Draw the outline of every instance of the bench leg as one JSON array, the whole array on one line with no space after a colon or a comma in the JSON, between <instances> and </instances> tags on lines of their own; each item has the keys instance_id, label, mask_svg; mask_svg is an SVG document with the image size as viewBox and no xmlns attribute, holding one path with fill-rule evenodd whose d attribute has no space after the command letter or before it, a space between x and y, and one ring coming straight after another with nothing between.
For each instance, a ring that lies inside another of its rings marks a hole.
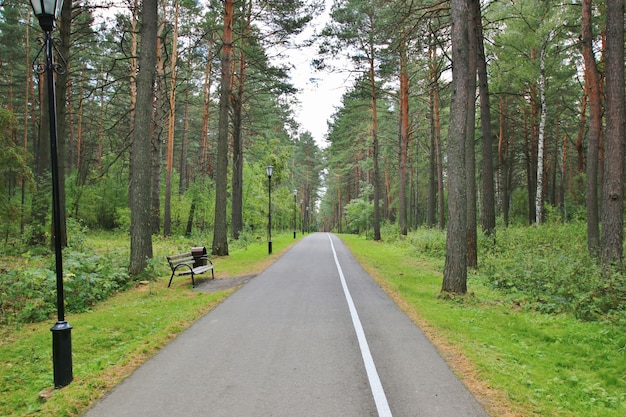
<instances>
[{"instance_id":1,"label":"bench leg","mask_svg":"<svg viewBox=\"0 0 626 417\"><path fill-rule=\"evenodd\" d=\"M191 276L192 284L192 288L195 288L195 286L194 275L195 275L192 271Z\"/></svg>"},{"instance_id":2,"label":"bench leg","mask_svg":"<svg viewBox=\"0 0 626 417\"><path fill-rule=\"evenodd\" d=\"M171 276L168 284L168 288L169 288L173 279L174 273L174 271Z\"/></svg>"},{"instance_id":3,"label":"bench leg","mask_svg":"<svg viewBox=\"0 0 626 417\"><path fill-rule=\"evenodd\" d=\"M211 269L212 277L213 280L214 278L214 271L215 270Z\"/></svg>"}]
</instances>

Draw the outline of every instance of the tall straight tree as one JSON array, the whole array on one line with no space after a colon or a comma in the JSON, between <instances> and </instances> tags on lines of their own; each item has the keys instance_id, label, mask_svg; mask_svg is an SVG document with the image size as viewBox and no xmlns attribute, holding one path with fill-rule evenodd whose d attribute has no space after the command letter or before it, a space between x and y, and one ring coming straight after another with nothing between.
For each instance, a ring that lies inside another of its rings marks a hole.
<instances>
[{"instance_id":1,"label":"tall straight tree","mask_svg":"<svg viewBox=\"0 0 626 417\"><path fill-rule=\"evenodd\" d=\"M239 67L238 74L236 78L236 86L231 93L231 100L233 111L233 135L232 174L231 187L232 191L231 212L231 234L234 239L238 239L240 233L243 229L243 164L244 160L243 151L243 104L245 88L247 64L246 59L246 48L249 41L251 30L251 15L252 1L247 1L245 7L245 17L240 20L243 27L241 31L243 35L240 42L238 54L238 61Z\"/></svg>"},{"instance_id":2,"label":"tall straight tree","mask_svg":"<svg viewBox=\"0 0 626 417\"><path fill-rule=\"evenodd\" d=\"M587 182L586 195L587 229L587 245L589 253L594 256L598 256L600 235L599 224L598 190L599 146L602 131L602 110L600 73L598 69L593 50L592 11L592 0L582 0L581 47L584 63L584 75L587 94L585 103L589 105L589 127L587 145L587 161L586 178ZM584 117L583 111L580 117Z\"/></svg>"},{"instance_id":3,"label":"tall straight tree","mask_svg":"<svg viewBox=\"0 0 626 417\"><path fill-rule=\"evenodd\" d=\"M409 78L407 66L408 62L406 49L407 45L405 31L402 31L399 48L400 60L400 84L399 89L400 115L399 160L400 164L399 175L400 179L399 188L399 222L400 234L406 236L408 231L407 220L407 204L406 193L407 165L409 142Z\"/></svg>"},{"instance_id":4,"label":"tall straight tree","mask_svg":"<svg viewBox=\"0 0 626 417\"><path fill-rule=\"evenodd\" d=\"M481 216L482 232L489 236L495 231L496 224L495 215L495 197L493 163L492 133L491 130L491 115L489 99L489 90L487 72L487 65L484 44L484 39L480 6L480 0L470 0L470 7L473 8L473 17L476 21L475 25L477 41L477 70L480 105L481 133L482 145L481 149L482 161L482 195Z\"/></svg>"},{"instance_id":5,"label":"tall straight tree","mask_svg":"<svg viewBox=\"0 0 626 417\"><path fill-rule=\"evenodd\" d=\"M465 152L467 121L468 86L470 74L469 68L468 43L468 27L467 23L468 9L467 0L451 0L451 9L452 27L451 31L452 51L452 94L450 108L450 124L448 134L448 221L446 243L446 253L442 291L464 294L467 292L467 230Z\"/></svg>"},{"instance_id":6,"label":"tall straight tree","mask_svg":"<svg viewBox=\"0 0 626 417\"><path fill-rule=\"evenodd\" d=\"M624 52L624 0L607 0L606 21L607 38L606 43L605 91L606 103L606 158L604 166L604 181L602 193L602 220L601 261L606 272L611 265L621 267L623 263L623 246L624 226L623 221L624 205L624 141L625 136Z\"/></svg>"},{"instance_id":7,"label":"tall straight tree","mask_svg":"<svg viewBox=\"0 0 626 417\"><path fill-rule=\"evenodd\" d=\"M174 0L174 24L172 36L172 42L170 62L170 80L169 101L168 128L166 178L165 202L164 207L164 222L163 235L166 237L171 234L171 195L174 158L174 147L176 112L176 92L177 70L178 48L178 32L179 10L179 2ZM166 19L166 15L162 18Z\"/></svg>"},{"instance_id":8,"label":"tall straight tree","mask_svg":"<svg viewBox=\"0 0 626 417\"><path fill-rule=\"evenodd\" d=\"M234 0L224 0L224 23L221 53L221 76L219 110L218 142L217 147L215 212L214 217L214 232L212 250L212 255L223 256L228 255L227 214L227 191L228 169L229 127L230 94L231 78L231 61L233 37L233 26Z\"/></svg>"},{"instance_id":9,"label":"tall straight tree","mask_svg":"<svg viewBox=\"0 0 626 417\"><path fill-rule=\"evenodd\" d=\"M471 6L472 0L467 0L469 14L468 15L468 57L469 73L468 78L466 143L465 148L466 180L467 236L467 265L470 267L477 267L477 212L475 144L476 100L476 88L477 86L476 77L478 54L478 43L477 18L475 15L475 8Z\"/></svg>"},{"instance_id":10,"label":"tall straight tree","mask_svg":"<svg viewBox=\"0 0 626 417\"><path fill-rule=\"evenodd\" d=\"M142 0L141 39L139 58L139 70L137 74L137 107L135 111L135 128L132 134L130 169L129 204L131 212L130 239L130 256L129 273L138 274L144 271L147 265L147 260L153 257L152 244L152 231L150 225L151 177L151 137L145 133L151 131L152 121L157 38L157 0Z\"/></svg>"}]
</instances>

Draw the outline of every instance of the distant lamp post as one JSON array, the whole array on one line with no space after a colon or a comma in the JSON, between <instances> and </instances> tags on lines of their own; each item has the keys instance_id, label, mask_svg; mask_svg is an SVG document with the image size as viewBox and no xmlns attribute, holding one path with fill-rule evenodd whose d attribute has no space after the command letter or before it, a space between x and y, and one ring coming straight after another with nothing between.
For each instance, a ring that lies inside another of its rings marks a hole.
<instances>
[{"instance_id":1,"label":"distant lamp post","mask_svg":"<svg viewBox=\"0 0 626 417\"><path fill-rule=\"evenodd\" d=\"M271 179L273 171L273 166L270 165L266 167L266 172L268 179L268 193L269 197L268 212L268 234L269 238L268 243L268 254L272 255L272 217L271 210L272 212L271 195L272 188L271 185Z\"/></svg>"},{"instance_id":2,"label":"distant lamp post","mask_svg":"<svg viewBox=\"0 0 626 417\"><path fill-rule=\"evenodd\" d=\"M301 198L300 203L300 218L301 234L304 235L304 218L303 220L304 212L304 205L303 207L304 202Z\"/></svg>"},{"instance_id":3,"label":"distant lamp post","mask_svg":"<svg viewBox=\"0 0 626 417\"><path fill-rule=\"evenodd\" d=\"M294 198L293 217L293 222L294 220L293 227L293 235L294 239L296 239L297 221L296 215L297 209L297 200L296 202L297 194L297 189L294 189L293 192Z\"/></svg>"},{"instance_id":4,"label":"distant lamp post","mask_svg":"<svg viewBox=\"0 0 626 417\"><path fill-rule=\"evenodd\" d=\"M54 44L52 38L52 34L63 5L63 0L31 0L31 5L34 12L44 33L44 43L42 48L45 52L45 64L32 64L36 72L47 75L48 106L50 123L51 172L52 180L54 245L55 249L57 305L58 320L52 328L52 344L54 383L55 388L61 388L67 385L73 380L71 344L71 325L65 321L63 279L63 272L60 201L59 178L57 143L57 126L56 103L54 76L55 71L63 72L66 68L54 64ZM41 49L36 58L41 54Z\"/></svg>"}]
</instances>

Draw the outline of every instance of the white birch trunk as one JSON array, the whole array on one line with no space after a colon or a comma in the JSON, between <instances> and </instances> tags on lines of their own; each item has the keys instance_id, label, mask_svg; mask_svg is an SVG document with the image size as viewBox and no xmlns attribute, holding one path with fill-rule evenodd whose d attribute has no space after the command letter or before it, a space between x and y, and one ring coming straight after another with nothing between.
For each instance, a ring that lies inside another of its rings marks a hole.
<instances>
[{"instance_id":1,"label":"white birch trunk","mask_svg":"<svg viewBox=\"0 0 626 417\"><path fill-rule=\"evenodd\" d=\"M536 194L535 198L536 214L536 226L539 226L542 222L542 192L543 188L544 160L545 129L547 112L546 99L545 61L547 42L542 45L540 56L540 68L539 83L541 110L540 122L538 136L537 174Z\"/></svg>"}]
</instances>

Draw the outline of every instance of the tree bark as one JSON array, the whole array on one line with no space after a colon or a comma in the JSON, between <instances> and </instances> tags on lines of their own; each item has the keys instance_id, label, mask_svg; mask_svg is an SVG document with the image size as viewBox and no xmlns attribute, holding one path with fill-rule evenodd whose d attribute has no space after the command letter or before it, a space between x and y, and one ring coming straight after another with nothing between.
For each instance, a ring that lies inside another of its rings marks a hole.
<instances>
[{"instance_id":1,"label":"tree bark","mask_svg":"<svg viewBox=\"0 0 626 417\"><path fill-rule=\"evenodd\" d=\"M214 222L214 232L212 250L212 254L218 256L228 255L227 221L226 217L227 207L228 150L229 140L229 113L231 69L231 60L233 36L233 24L234 0L224 0L224 24L223 41L221 53L221 76L217 154L215 211Z\"/></svg>"},{"instance_id":2,"label":"tree bark","mask_svg":"<svg viewBox=\"0 0 626 417\"><path fill-rule=\"evenodd\" d=\"M240 47L239 56L239 74L236 94L233 94L232 100L233 110L233 135L232 176L231 185L232 191L231 214L231 234L234 239L238 239L240 234L243 229L243 164L244 160L243 153L243 104L245 88L247 63L246 59L245 50L250 32L252 3L250 1L247 7L244 34Z\"/></svg>"},{"instance_id":3,"label":"tree bark","mask_svg":"<svg viewBox=\"0 0 626 417\"><path fill-rule=\"evenodd\" d=\"M468 87L469 81L468 32L467 21L468 9L467 0L451 0L451 9L452 27L451 31L452 45L452 93L450 111L450 125L448 135L448 223L446 241L446 255L442 291L463 294L467 293L467 230L465 152L467 119Z\"/></svg>"},{"instance_id":4,"label":"tree bark","mask_svg":"<svg viewBox=\"0 0 626 417\"><path fill-rule=\"evenodd\" d=\"M508 130L506 127L506 119L505 114L506 108L505 101L500 94L499 101L499 128L498 155L500 160L501 194L503 219L505 227L508 227L509 223L510 181L510 166L512 165L509 160L509 153Z\"/></svg>"},{"instance_id":5,"label":"tree bark","mask_svg":"<svg viewBox=\"0 0 626 417\"><path fill-rule=\"evenodd\" d=\"M474 9L474 17L476 21L477 49L477 68L480 104L481 128L482 145L481 149L482 159L482 195L481 218L482 231L488 236L492 235L495 231L496 224L495 215L495 192L494 183L493 154L493 146L491 124L490 97L489 93L487 67L484 47L482 23L480 5L480 1L476 0L472 0L471 5Z\"/></svg>"},{"instance_id":6,"label":"tree bark","mask_svg":"<svg viewBox=\"0 0 626 417\"><path fill-rule=\"evenodd\" d=\"M624 0L607 0L606 40L605 73L606 127L604 172L602 218L601 261L606 277L610 276L609 272L611 267L621 268L623 264L623 246L624 226L623 222L624 202L624 137L625 133L624 82Z\"/></svg>"},{"instance_id":7,"label":"tree bark","mask_svg":"<svg viewBox=\"0 0 626 417\"><path fill-rule=\"evenodd\" d=\"M409 81L407 65L406 43L404 31L403 31L400 48L400 85L399 89L400 113L399 176L399 224L400 234L406 236L408 232L407 221L407 200L406 196L407 180L407 164L409 136Z\"/></svg>"},{"instance_id":8,"label":"tree bark","mask_svg":"<svg viewBox=\"0 0 626 417\"><path fill-rule=\"evenodd\" d=\"M600 238L598 197L599 189L598 177L599 171L599 145L602 133L602 108L600 86L600 76L593 50L592 15L592 0L582 0L581 46L584 63L584 71L586 98L583 103L588 105L590 114L587 147L586 185L587 237L587 245L589 253L593 256L599 255L599 242ZM584 107L581 116L581 124L584 129Z\"/></svg>"},{"instance_id":9,"label":"tree bark","mask_svg":"<svg viewBox=\"0 0 626 417\"><path fill-rule=\"evenodd\" d=\"M466 193L467 221L467 267L477 267L477 217L476 176L475 143L476 101L476 88L477 86L476 77L478 55L477 44L477 19L475 8L472 4L478 0L467 0L468 4L468 61L467 110L465 155L466 173L466 183L467 189Z\"/></svg>"},{"instance_id":10,"label":"tree bark","mask_svg":"<svg viewBox=\"0 0 626 417\"><path fill-rule=\"evenodd\" d=\"M131 213L130 241L130 255L129 272L134 275L138 274L144 271L147 265L147 260L152 258L152 237L150 225L150 217L151 171L151 138L145 132L151 132L152 116L153 89L155 76L157 33L157 0L142 0L141 50L139 56L139 70L137 76L137 107L135 115L135 129L132 135L130 170L129 202Z\"/></svg>"},{"instance_id":11,"label":"tree bark","mask_svg":"<svg viewBox=\"0 0 626 417\"><path fill-rule=\"evenodd\" d=\"M377 111L377 97L375 80L374 55L374 46L370 44L369 69L369 77L371 93L372 119L372 144L373 172L374 204L373 223L374 233L373 240L377 241L381 241L380 218L380 196L381 192L379 166L379 151L378 134Z\"/></svg>"},{"instance_id":12,"label":"tree bark","mask_svg":"<svg viewBox=\"0 0 626 417\"><path fill-rule=\"evenodd\" d=\"M539 95L540 93L540 121L538 134L537 151L537 171L536 178L535 201L535 223L538 227L543 221L543 188L544 166L544 155L545 129L547 113L546 94L546 84L545 65L547 44L548 40L546 40L541 49L540 54Z\"/></svg>"},{"instance_id":13,"label":"tree bark","mask_svg":"<svg viewBox=\"0 0 626 417\"><path fill-rule=\"evenodd\" d=\"M430 146L429 169L429 189L427 207L427 226L431 228L435 227L436 219L437 198L438 158L438 146L436 134L435 113L436 102L435 98L438 76L438 69L436 57L436 49L431 41L429 47L430 67L429 111L430 133Z\"/></svg>"}]
</instances>

